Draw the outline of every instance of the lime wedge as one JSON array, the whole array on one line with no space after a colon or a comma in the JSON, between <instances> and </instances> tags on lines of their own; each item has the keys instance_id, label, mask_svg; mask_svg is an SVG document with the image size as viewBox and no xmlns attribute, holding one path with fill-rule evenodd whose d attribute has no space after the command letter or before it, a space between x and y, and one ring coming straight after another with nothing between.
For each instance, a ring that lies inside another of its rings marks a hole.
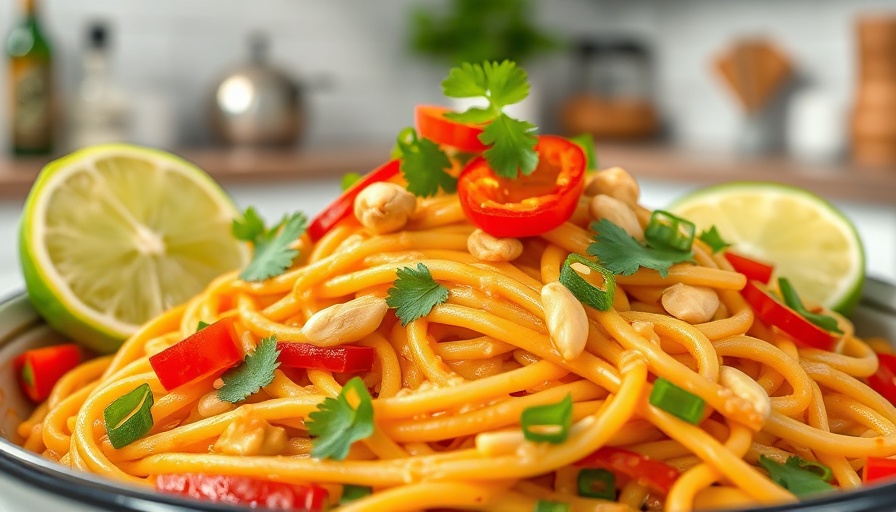
<instances>
[{"instance_id":1,"label":"lime wedge","mask_svg":"<svg viewBox=\"0 0 896 512\"><path fill-rule=\"evenodd\" d=\"M26 200L20 228L20 253L26 287L32 303L51 326L98 352L112 352L144 322L198 294L214 277L245 265L248 249L231 236L231 221L239 214L229 197L206 173L185 160L158 150L118 144L85 148L45 165Z\"/></svg>"},{"instance_id":2,"label":"lime wedge","mask_svg":"<svg viewBox=\"0 0 896 512\"><path fill-rule=\"evenodd\" d=\"M703 188L677 199L670 207L671 211L694 222L699 231L715 225L724 240L732 244L736 252L775 264L776 275L786 277L806 302L818 304L847 314L859 299L865 276L865 262L863 245L853 224L841 211L824 199L803 189L772 182L735 182Z\"/></svg>"}]
</instances>

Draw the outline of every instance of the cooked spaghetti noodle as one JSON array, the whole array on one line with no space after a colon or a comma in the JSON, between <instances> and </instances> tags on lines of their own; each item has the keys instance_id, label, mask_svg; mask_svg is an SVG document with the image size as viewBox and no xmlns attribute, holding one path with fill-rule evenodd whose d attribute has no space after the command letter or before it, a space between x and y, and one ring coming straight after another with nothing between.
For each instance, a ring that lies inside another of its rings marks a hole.
<instances>
[{"instance_id":1,"label":"cooked spaghetti noodle","mask_svg":"<svg viewBox=\"0 0 896 512\"><path fill-rule=\"evenodd\" d=\"M712 509L792 502L796 497L770 479L757 460L763 455L783 464L791 454L829 466L836 486L844 490L860 486L864 457L896 455L896 408L863 382L878 367L875 352L854 334L849 321L833 312L843 332L833 352L798 347L791 338L754 320L754 313L739 293L747 280L699 240L694 245L696 263L675 264L666 277L644 267L630 276L617 276L616 296L609 311L587 308L587 343L579 356L565 359L552 341L540 295L543 286L557 280L568 253L584 255L592 237L586 194L569 222L541 236L523 239L523 254L509 262L480 261L467 248L473 230L454 194L418 200L417 211L402 231L378 236L349 215L314 245L306 236L295 243L301 255L288 272L262 282L244 282L234 273L218 277L200 296L148 323L113 355L89 361L64 376L51 395L18 430L25 447L68 466L134 484L151 486L159 475L185 473L249 476L283 482L319 484L336 503L345 485L371 486L372 494L342 506L342 511L449 509L532 511L540 499L566 503L571 510ZM373 332L346 343L375 348L374 369L361 375L373 397L375 433L353 445L346 460L313 459L305 422L323 399L337 396L350 376L319 370L277 370L272 382L240 405L218 401L214 376L166 392L147 358L193 333L198 323L233 317L243 352L251 352L262 337L275 336L280 342L308 342L303 325L315 313L362 296L385 297L400 268L422 263L449 292L447 301L403 327L391 311ZM576 494L577 461L604 446L621 447L681 472L665 496L639 477L616 475L617 501L582 498ZM152 432L122 449L112 448L103 425L103 411L112 401L145 382L155 397ZM560 402L567 395L573 399L573 425L565 442L552 444L527 441L520 429L520 414L529 407ZM693 324L668 315L661 301L663 291L678 283L710 288L721 303L711 320ZM648 403L654 379L661 378L704 399L708 409L698 424L688 423ZM722 374L733 368L757 383L766 394L771 413L763 414L761 404L723 383ZM260 450L246 439L279 430L286 434L273 450ZM632 205L642 229L651 212ZM247 433L232 436L236 424Z\"/></svg>"}]
</instances>

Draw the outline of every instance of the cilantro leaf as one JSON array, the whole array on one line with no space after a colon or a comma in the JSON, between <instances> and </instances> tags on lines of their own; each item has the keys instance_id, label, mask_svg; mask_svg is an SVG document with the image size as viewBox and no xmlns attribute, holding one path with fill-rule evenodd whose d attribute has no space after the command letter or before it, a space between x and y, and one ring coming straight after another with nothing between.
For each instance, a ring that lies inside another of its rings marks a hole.
<instances>
[{"instance_id":1,"label":"cilantro leaf","mask_svg":"<svg viewBox=\"0 0 896 512\"><path fill-rule=\"evenodd\" d=\"M484 97L489 103L486 108L474 108L462 113L447 113L446 117L462 123L485 125L483 133L479 136L481 143L493 146L484 152L485 159L497 175L509 178L516 178L520 172L524 175L531 174L537 166L538 156L535 147L537 140L534 125L526 121L513 119L503 112L503 107L520 102L529 95L529 85L525 71L511 61L506 60L502 62L486 62L482 64L465 63L451 70L441 85L446 96L459 98Z\"/></svg>"},{"instance_id":2,"label":"cilantro leaf","mask_svg":"<svg viewBox=\"0 0 896 512\"><path fill-rule=\"evenodd\" d=\"M527 121L515 120L502 113L485 127L480 139L485 145L492 145L482 153L492 169L497 175L508 178L515 178L520 171L524 175L530 175L538 165L538 156L535 150L537 139L534 133L535 126Z\"/></svg>"},{"instance_id":3,"label":"cilantro leaf","mask_svg":"<svg viewBox=\"0 0 896 512\"><path fill-rule=\"evenodd\" d=\"M316 458L328 458L342 461L348 454L352 443L366 438L373 434L374 430L372 399L363 381L358 377L353 377L344 386L337 398L326 397L317 410L309 414L306 424L309 434L313 436L311 455ZM349 400L350 393L356 401L355 407Z\"/></svg>"},{"instance_id":4,"label":"cilantro leaf","mask_svg":"<svg viewBox=\"0 0 896 512\"><path fill-rule=\"evenodd\" d=\"M705 243L712 249L713 253L717 253L722 251L731 245L722 238L715 225L713 225L707 230L703 230L698 236L699 239Z\"/></svg>"},{"instance_id":5,"label":"cilantro leaf","mask_svg":"<svg viewBox=\"0 0 896 512\"><path fill-rule=\"evenodd\" d=\"M251 281L261 281L281 274L289 268L299 252L289 246L303 234L307 226L307 218L302 212L296 212L283 218L279 224L269 230L264 229L263 224L260 232L253 218L251 225L242 224L238 229L235 221L234 226L234 234L255 234L251 240L254 246L252 262L238 275L242 280ZM247 212L246 219L251 208Z\"/></svg>"},{"instance_id":6,"label":"cilantro leaf","mask_svg":"<svg viewBox=\"0 0 896 512\"><path fill-rule=\"evenodd\" d=\"M790 456L784 465L764 455L760 455L759 460L760 465L769 472L770 478L782 487L789 490L798 496L803 496L833 490L834 486L826 482L822 475L808 468L827 470L825 474L831 470L821 464L808 461L796 456Z\"/></svg>"},{"instance_id":7,"label":"cilantro leaf","mask_svg":"<svg viewBox=\"0 0 896 512\"><path fill-rule=\"evenodd\" d=\"M415 320L428 314L435 305L447 302L449 292L445 287L434 281L428 268L422 263L418 263L416 270L409 267L400 268L396 272L397 278L394 283L394 287L389 289L386 301L388 306L395 309L403 327Z\"/></svg>"},{"instance_id":8,"label":"cilantro leaf","mask_svg":"<svg viewBox=\"0 0 896 512\"><path fill-rule=\"evenodd\" d=\"M231 231L233 235L239 240L253 242L257 237L262 236L265 232L265 227L263 221L254 208L250 206L244 212L241 219L233 219Z\"/></svg>"},{"instance_id":9,"label":"cilantro leaf","mask_svg":"<svg viewBox=\"0 0 896 512\"><path fill-rule=\"evenodd\" d=\"M397 147L401 154L400 169L407 182L407 190L417 196L428 197L437 194L440 187L444 192L453 193L456 189L457 179L445 171L453 166L448 157L437 144L427 138L418 138L414 128L407 128L398 135Z\"/></svg>"},{"instance_id":10,"label":"cilantro leaf","mask_svg":"<svg viewBox=\"0 0 896 512\"><path fill-rule=\"evenodd\" d=\"M260 340L254 352L248 354L240 365L225 372L221 377L225 384L218 390L217 395L220 400L232 403L237 403L256 393L263 387L269 384L274 379L274 370L279 367L278 357L280 352L277 348L277 343L274 335Z\"/></svg>"},{"instance_id":11,"label":"cilantro leaf","mask_svg":"<svg viewBox=\"0 0 896 512\"><path fill-rule=\"evenodd\" d=\"M657 270L661 277L667 277L669 268L675 263L688 262L693 262L693 252L659 248L643 245L614 223L606 219L602 219L598 222L592 223L591 229L597 232L594 242L587 249L587 254L597 257L602 265L615 274L631 275L641 267Z\"/></svg>"}]
</instances>

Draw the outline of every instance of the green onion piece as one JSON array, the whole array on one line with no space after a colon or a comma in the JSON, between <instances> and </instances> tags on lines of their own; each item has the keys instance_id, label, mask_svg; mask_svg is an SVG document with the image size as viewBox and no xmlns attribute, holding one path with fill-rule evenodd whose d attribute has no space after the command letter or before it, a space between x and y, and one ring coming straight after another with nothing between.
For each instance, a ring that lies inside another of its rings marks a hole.
<instances>
[{"instance_id":1,"label":"green onion piece","mask_svg":"<svg viewBox=\"0 0 896 512\"><path fill-rule=\"evenodd\" d=\"M585 171L593 171L598 169L598 161L596 156L594 139L592 133L584 133L568 138L574 143L583 149L586 159L586 164Z\"/></svg>"},{"instance_id":2,"label":"green onion piece","mask_svg":"<svg viewBox=\"0 0 896 512\"><path fill-rule=\"evenodd\" d=\"M538 500L534 508L534 512L570 512L570 507L565 503L553 501L545 500Z\"/></svg>"},{"instance_id":3,"label":"green onion piece","mask_svg":"<svg viewBox=\"0 0 896 512\"><path fill-rule=\"evenodd\" d=\"M652 213L650 221L645 230L645 238L652 247L685 251L690 251L695 237L696 229L694 223L663 210L656 210Z\"/></svg>"},{"instance_id":4,"label":"green onion piece","mask_svg":"<svg viewBox=\"0 0 896 512\"><path fill-rule=\"evenodd\" d=\"M34 373L31 362L29 357L25 362L21 369L21 375L22 379L26 385L30 388L34 388Z\"/></svg>"},{"instance_id":5,"label":"green onion piece","mask_svg":"<svg viewBox=\"0 0 896 512\"><path fill-rule=\"evenodd\" d=\"M831 482L833 479L833 472L829 467L817 461L812 461L799 458L799 467L804 470L814 473L826 482Z\"/></svg>"},{"instance_id":6,"label":"green onion piece","mask_svg":"<svg viewBox=\"0 0 896 512\"><path fill-rule=\"evenodd\" d=\"M601 311L608 311L612 306L615 293L615 277L611 272L593 261L578 254L572 252L561 267L559 280L565 287L569 289L578 300L585 304Z\"/></svg>"},{"instance_id":7,"label":"green onion piece","mask_svg":"<svg viewBox=\"0 0 896 512\"><path fill-rule=\"evenodd\" d=\"M343 491L339 503L340 505L363 498L372 494L372 488L368 486L347 484L343 486Z\"/></svg>"},{"instance_id":8,"label":"green onion piece","mask_svg":"<svg viewBox=\"0 0 896 512\"><path fill-rule=\"evenodd\" d=\"M810 312L803 304L797 293L787 279L779 276L778 285L781 293L781 297L786 305L802 316L811 323L829 332L840 334L844 333L839 328L837 321L834 317Z\"/></svg>"},{"instance_id":9,"label":"green onion piece","mask_svg":"<svg viewBox=\"0 0 896 512\"><path fill-rule=\"evenodd\" d=\"M198 332L205 328L209 326L210 324L200 320L197 325L197 328L195 332Z\"/></svg>"},{"instance_id":10,"label":"green onion piece","mask_svg":"<svg viewBox=\"0 0 896 512\"><path fill-rule=\"evenodd\" d=\"M653 389L649 399L650 404L667 412L683 420L696 425L701 419L704 413L705 407L705 401L701 398L679 387L665 379L660 377L655 380Z\"/></svg>"},{"instance_id":11,"label":"green onion piece","mask_svg":"<svg viewBox=\"0 0 896 512\"><path fill-rule=\"evenodd\" d=\"M151 408L155 402L149 385L144 383L132 391L120 397L111 403L104 411L104 419L109 439L114 448L119 449L132 443L149 432L153 425L153 419L151 413Z\"/></svg>"},{"instance_id":12,"label":"green onion piece","mask_svg":"<svg viewBox=\"0 0 896 512\"><path fill-rule=\"evenodd\" d=\"M564 399L557 403L553 404L529 407L522 412L521 419L521 426L526 440L537 442L546 442L554 444L562 443L567 438L572 421L572 411L573 403L570 393Z\"/></svg>"},{"instance_id":13,"label":"green onion piece","mask_svg":"<svg viewBox=\"0 0 896 512\"><path fill-rule=\"evenodd\" d=\"M342 176L341 183L341 187L342 191L346 190L356 183L362 176L360 173L351 172Z\"/></svg>"},{"instance_id":14,"label":"green onion piece","mask_svg":"<svg viewBox=\"0 0 896 512\"><path fill-rule=\"evenodd\" d=\"M615 476L612 472L605 469L595 469L587 468L580 471L577 478L577 483L578 495L583 497L603 499L612 501L616 499Z\"/></svg>"}]
</instances>

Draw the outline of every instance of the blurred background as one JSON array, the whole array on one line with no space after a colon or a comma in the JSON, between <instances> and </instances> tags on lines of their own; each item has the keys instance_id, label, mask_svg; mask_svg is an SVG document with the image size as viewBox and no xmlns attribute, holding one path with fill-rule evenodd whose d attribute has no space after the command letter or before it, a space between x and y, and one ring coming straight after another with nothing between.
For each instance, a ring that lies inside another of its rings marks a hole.
<instances>
[{"instance_id":1,"label":"blurred background","mask_svg":"<svg viewBox=\"0 0 896 512\"><path fill-rule=\"evenodd\" d=\"M516 114L538 123L541 132L594 134L601 164L624 166L644 183L644 202L658 208L685 191L710 183L746 179L770 179L803 186L830 199L852 216L868 245L869 273L896 282L896 4L891 0L332 0L325 2L281 0L0 0L0 30L4 34L7 65L0 69L0 92L5 97L0 123L0 247L0 269L15 267L15 224L33 178L45 161L84 145L106 141L127 141L170 149L196 162L224 185L241 206L254 204L270 218L298 207L314 214L339 192L338 179L345 172L364 172L384 159L400 129L413 124L413 106L419 103L446 103L439 85L452 63L513 58L529 71L533 94ZM0 277L0 290L17 283L15 277Z\"/></svg>"}]
</instances>

